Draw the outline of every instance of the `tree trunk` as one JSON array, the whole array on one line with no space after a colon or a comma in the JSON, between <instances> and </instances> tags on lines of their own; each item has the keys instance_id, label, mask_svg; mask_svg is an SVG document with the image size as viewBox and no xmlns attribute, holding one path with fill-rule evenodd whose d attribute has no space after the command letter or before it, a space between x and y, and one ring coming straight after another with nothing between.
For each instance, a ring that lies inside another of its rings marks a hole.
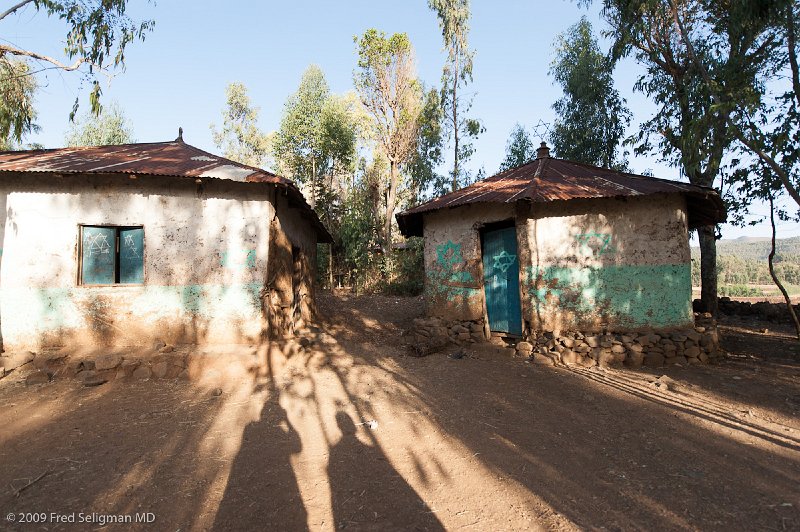
<instances>
[{"instance_id":1,"label":"tree trunk","mask_svg":"<svg viewBox=\"0 0 800 532\"><path fill-rule=\"evenodd\" d=\"M457 106L458 102L457 97L458 69L458 61L456 58L456 67L453 76L453 90L452 94L453 102L453 111L452 115L454 138L454 164L452 190L454 192L458 190L459 166L459 128L457 110Z\"/></svg>"},{"instance_id":2,"label":"tree trunk","mask_svg":"<svg viewBox=\"0 0 800 532\"><path fill-rule=\"evenodd\" d=\"M391 230L393 217L396 204L396 196L399 177L399 171L397 161L390 161L390 182L388 198L387 197L386 214L384 227L385 243L385 253L391 251L392 247Z\"/></svg>"},{"instance_id":3,"label":"tree trunk","mask_svg":"<svg viewBox=\"0 0 800 532\"><path fill-rule=\"evenodd\" d=\"M795 311L788 293L775 273L774 268L774 258L776 251L776 227L774 217L774 202L771 194L769 199L770 205L771 239L771 248L768 260L769 271L773 281L782 294L786 303L789 314L795 326L797 338L800 342L800 321Z\"/></svg>"},{"instance_id":4,"label":"tree trunk","mask_svg":"<svg viewBox=\"0 0 800 532\"><path fill-rule=\"evenodd\" d=\"M333 291L334 287L333 261L333 245L332 242L329 246L328 270L329 284L330 290Z\"/></svg>"},{"instance_id":5,"label":"tree trunk","mask_svg":"<svg viewBox=\"0 0 800 532\"><path fill-rule=\"evenodd\" d=\"M715 230L715 226L711 225L698 228L698 232L701 257L701 302L703 310L716 316L718 307L717 294L716 244Z\"/></svg>"}]
</instances>

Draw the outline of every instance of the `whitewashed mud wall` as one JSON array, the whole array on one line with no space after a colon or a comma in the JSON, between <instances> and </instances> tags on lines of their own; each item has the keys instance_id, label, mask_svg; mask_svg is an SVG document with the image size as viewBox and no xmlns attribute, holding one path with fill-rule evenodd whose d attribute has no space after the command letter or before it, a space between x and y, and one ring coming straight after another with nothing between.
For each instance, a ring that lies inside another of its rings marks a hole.
<instances>
[{"instance_id":1,"label":"whitewashed mud wall","mask_svg":"<svg viewBox=\"0 0 800 532\"><path fill-rule=\"evenodd\" d=\"M523 314L533 330L560 331L632 331L645 328L666 329L692 326L690 257L685 200L679 194L596 201L580 200L546 204L534 204L518 229L521 263L527 265L527 271L523 272Z\"/></svg>"},{"instance_id":2,"label":"whitewashed mud wall","mask_svg":"<svg viewBox=\"0 0 800 532\"><path fill-rule=\"evenodd\" d=\"M38 180L5 178L0 189L2 252L0 266L0 325L4 347L8 349L79 344L116 345L145 345L157 338L169 343L246 343L258 340L266 325L261 300L265 283L269 241L269 221L274 213L271 187L206 180L200 187L191 180L180 182L159 178L43 176ZM142 225L144 229L144 285L79 286L79 225Z\"/></svg>"},{"instance_id":3,"label":"whitewashed mud wall","mask_svg":"<svg viewBox=\"0 0 800 532\"><path fill-rule=\"evenodd\" d=\"M484 318L483 270L481 261L480 227L493 221L516 220L523 321L529 331L633 331L643 329L678 329L692 326L690 260L685 199L675 194L621 199L587 200L526 204L475 204L429 213L424 220L426 285L425 292L428 315L450 320L475 321Z\"/></svg>"}]
</instances>

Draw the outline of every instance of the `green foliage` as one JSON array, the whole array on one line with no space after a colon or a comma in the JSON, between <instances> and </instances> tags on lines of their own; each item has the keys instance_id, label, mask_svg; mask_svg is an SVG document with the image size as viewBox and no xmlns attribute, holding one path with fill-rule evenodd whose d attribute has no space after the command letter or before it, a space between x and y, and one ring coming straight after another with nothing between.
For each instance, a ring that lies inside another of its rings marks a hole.
<instances>
[{"instance_id":1,"label":"green foliage","mask_svg":"<svg viewBox=\"0 0 800 532\"><path fill-rule=\"evenodd\" d=\"M383 243L386 249L391 249L392 237L392 223L397 205L397 194L401 179L400 170L411 163L417 151L423 98L421 85L416 76L413 49L406 33L394 34L387 38L386 34L370 28L363 36L354 38L358 52L358 67L354 73L354 83L364 106L373 119L374 138L389 163L389 180L384 214Z\"/></svg>"},{"instance_id":2,"label":"green foliage","mask_svg":"<svg viewBox=\"0 0 800 532\"><path fill-rule=\"evenodd\" d=\"M724 285L720 287L719 292L720 296L737 297L760 297L765 295L763 291L760 288L739 284L733 285Z\"/></svg>"},{"instance_id":3,"label":"green foliage","mask_svg":"<svg viewBox=\"0 0 800 532\"><path fill-rule=\"evenodd\" d=\"M506 145L506 156L500 166L499 171L503 171L523 165L535 159L536 154L536 150L533 143L524 127L517 123L512 130Z\"/></svg>"},{"instance_id":4,"label":"green foliage","mask_svg":"<svg viewBox=\"0 0 800 532\"><path fill-rule=\"evenodd\" d=\"M312 206L316 208L327 228L335 233L338 218L337 211L341 206L340 201L348 176L352 176L355 169L357 134L363 128L354 97L332 95L321 69L312 64L304 73L297 91L286 102L280 127L275 139L275 154L281 169L290 177L304 184L310 193Z\"/></svg>"},{"instance_id":5,"label":"green foliage","mask_svg":"<svg viewBox=\"0 0 800 532\"><path fill-rule=\"evenodd\" d=\"M341 220L339 233L341 241L341 267L352 274L350 281L358 289L363 289L370 279L374 260L374 252L377 247L380 224L380 220L376 219L374 205L375 200L374 195L375 189L363 182L353 190L348 198L344 203Z\"/></svg>"},{"instance_id":6,"label":"green foliage","mask_svg":"<svg viewBox=\"0 0 800 532\"><path fill-rule=\"evenodd\" d=\"M558 116L550 137L555 153L562 158L609 168L624 169L628 166L624 156L617 153L626 129L632 116L613 84L613 62L601 53L590 24L585 17L558 37L555 49L555 57L551 65L550 73L563 90L564 96L552 105Z\"/></svg>"},{"instance_id":7,"label":"green foliage","mask_svg":"<svg viewBox=\"0 0 800 532\"><path fill-rule=\"evenodd\" d=\"M767 258L771 247L769 238L745 238L729 241L723 240L718 242L717 249L717 265L718 279L721 286L730 285L772 285L773 281L769 273ZM800 237L776 240L775 272L782 282L794 285L800 285ZM699 249L692 248L692 281L695 286L700 283L699 270Z\"/></svg>"},{"instance_id":8,"label":"green foliage","mask_svg":"<svg viewBox=\"0 0 800 532\"><path fill-rule=\"evenodd\" d=\"M409 174L411 178L409 187L411 192L410 205L415 205L433 197L445 194L448 190L448 181L446 177L437 173L436 169L443 161L443 145L444 141L442 127L443 113L439 94L436 89L431 89L425 92L423 105L419 120L419 135L416 152L407 168Z\"/></svg>"},{"instance_id":9,"label":"green foliage","mask_svg":"<svg viewBox=\"0 0 800 532\"><path fill-rule=\"evenodd\" d=\"M8 149L16 142L21 141L23 137L39 129L34 122L37 115L33 105L33 99L37 86L36 80L31 73L28 64L23 61L9 59L0 55L0 143L4 149Z\"/></svg>"},{"instance_id":10,"label":"green foliage","mask_svg":"<svg viewBox=\"0 0 800 532\"><path fill-rule=\"evenodd\" d=\"M0 44L0 57L14 56L32 59L48 64L48 68L54 68L65 72L74 71L81 72L84 78L91 81L92 87L89 97L91 109L94 114L99 114L102 108L100 100L101 92L97 77L98 73L108 73L112 69L125 67L125 48L135 40L144 40L147 33L154 29L154 20L136 22L127 15L128 0L32 0L28 2L21 2L4 14L4 18L16 12L25 5L32 4L36 10L45 12L47 16L60 19L66 26L67 32L64 40L64 54L72 63L66 64L39 51L20 48L9 43ZM69 118L74 120L80 99L76 98ZM10 110L24 115L27 111L22 107L9 106ZM0 129L5 128L4 123L0 123ZM15 136L16 140L20 140L22 136ZM20 119L12 119L12 124Z\"/></svg>"},{"instance_id":11,"label":"green foliage","mask_svg":"<svg viewBox=\"0 0 800 532\"><path fill-rule=\"evenodd\" d=\"M247 165L261 168L266 161L270 150L270 138L260 130L257 124L259 112L258 107L253 107L248 96L246 86L239 82L232 82L226 88L226 108L222 111L223 119L222 131L218 131L215 125L211 124L212 135L215 145L223 151L224 157Z\"/></svg>"},{"instance_id":12,"label":"green foliage","mask_svg":"<svg viewBox=\"0 0 800 532\"><path fill-rule=\"evenodd\" d=\"M133 136L132 126L125 116L120 106L115 102L110 105L104 107L99 115L86 113L76 121L72 123L65 137L65 146L94 146L127 144L136 142Z\"/></svg>"},{"instance_id":13,"label":"green foliage","mask_svg":"<svg viewBox=\"0 0 800 532\"><path fill-rule=\"evenodd\" d=\"M407 239L405 248L393 249L391 253L383 257L380 266L382 282L379 287L381 291L387 294L401 296L417 296L423 292L425 275L424 268L424 240L418 236Z\"/></svg>"},{"instance_id":14,"label":"green foliage","mask_svg":"<svg viewBox=\"0 0 800 532\"><path fill-rule=\"evenodd\" d=\"M470 10L470 0L429 0L428 4L437 14L445 48L448 54L447 60L443 68L441 95L441 104L445 120L447 136L453 138L454 164L451 174L452 192L469 182L470 177L463 164L475 153L472 141L486 130L479 120L466 117L472 105L472 96L463 94L462 90L472 81L474 51L469 50L468 41Z\"/></svg>"}]
</instances>

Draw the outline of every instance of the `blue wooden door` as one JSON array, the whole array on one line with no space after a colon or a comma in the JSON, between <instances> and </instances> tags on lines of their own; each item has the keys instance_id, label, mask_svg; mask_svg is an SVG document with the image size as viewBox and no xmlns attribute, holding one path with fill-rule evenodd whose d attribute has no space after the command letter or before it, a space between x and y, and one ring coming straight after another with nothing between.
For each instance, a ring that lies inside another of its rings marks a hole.
<instances>
[{"instance_id":1,"label":"blue wooden door","mask_svg":"<svg viewBox=\"0 0 800 532\"><path fill-rule=\"evenodd\" d=\"M519 288L519 262L517 254L516 227L510 227L502 229L484 232L483 245L483 262L486 303L490 329L494 332L504 332L521 336L521 310Z\"/></svg>"}]
</instances>

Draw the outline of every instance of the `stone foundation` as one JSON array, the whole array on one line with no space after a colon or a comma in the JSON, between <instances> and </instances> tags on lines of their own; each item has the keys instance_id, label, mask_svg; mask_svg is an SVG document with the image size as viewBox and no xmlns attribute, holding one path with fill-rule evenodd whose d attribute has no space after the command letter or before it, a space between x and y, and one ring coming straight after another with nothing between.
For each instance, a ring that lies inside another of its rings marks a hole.
<instances>
[{"instance_id":1,"label":"stone foundation","mask_svg":"<svg viewBox=\"0 0 800 532\"><path fill-rule=\"evenodd\" d=\"M173 346L158 342L150 348L134 347L119 349L69 350L65 349L3 353L0 357L0 378L15 378L28 385L43 384L57 380L76 380L86 386L97 386L114 380L137 381L162 379L190 381L214 387L239 382L243 379L251 379L265 371L267 356L289 359L318 342L325 344L335 340L325 333L310 333L295 337L272 341L261 346L237 344L201 347L191 345Z\"/></svg>"},{"instance_id":2,"label":"stone foundation","mask_svg":"<svg viewBox=\"0 0 800 532\"><path fill-rule=\"evenodd\" d=\"M576 331L555 334L551 332L535 332L516 344L516 354L538 362L557 364L589 366L625 366L635 368L643 366L656 367L675 364L688 365L712 363L721 357L717 327L711 315L695 313L695 327L662 331L646 331L617 333L609 332L601 334ZM409 332L412 341L411 354L417 356L426 356L453 344L462 345L486 341L483 320L459 321L447 321L437 317L414 319L414 329Z\"/></svg>"},{"instance_id":3,"label":"stone foundation","mask_svg":"<svg viewBox=\"0 0 800 532\"><path fill-rule=\"evenodd\" d=\"M526 340L516 344L517 355L527 357L539 362L568 365L609 367L624 365L631 368L638 368L642 366L655 367L666 365L695 365L712 363L721 357L717 327L710 314L695 314L695 327L665 331L650 331L596 334L576 332L556 334L546 332L533 335Z\"/></svg>"}]
</instances>

